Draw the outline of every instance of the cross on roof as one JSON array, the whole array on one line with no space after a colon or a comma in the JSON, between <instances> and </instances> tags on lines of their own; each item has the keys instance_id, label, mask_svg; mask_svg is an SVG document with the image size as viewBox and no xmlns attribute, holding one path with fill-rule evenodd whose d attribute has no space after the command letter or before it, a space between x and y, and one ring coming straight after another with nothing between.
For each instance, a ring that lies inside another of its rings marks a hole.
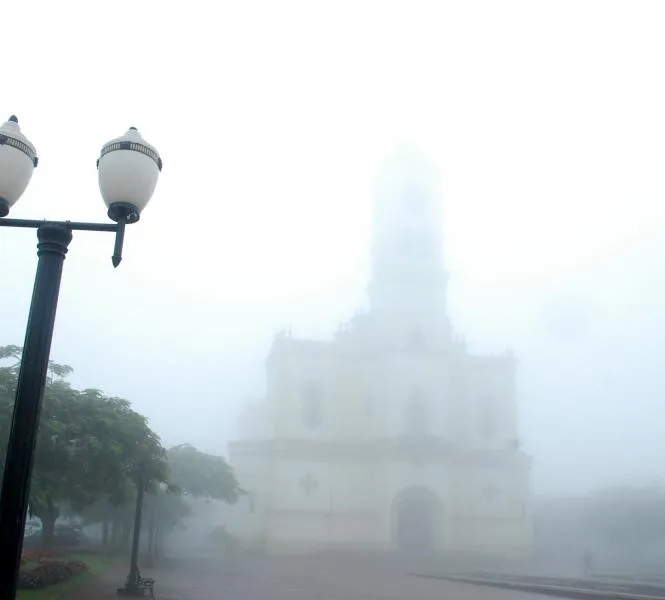
<instances>
[{"instance_id":1,"label":"cross on roof","mask_svg":"<svg viewBox=\"0 0 665 600\"><path fill-rule=\"evenodd\" d=\"M300 481L300 486L305 492L308 495L313 491L317 489L319 484L309 473Z\"/></svg>"}]
</instances>

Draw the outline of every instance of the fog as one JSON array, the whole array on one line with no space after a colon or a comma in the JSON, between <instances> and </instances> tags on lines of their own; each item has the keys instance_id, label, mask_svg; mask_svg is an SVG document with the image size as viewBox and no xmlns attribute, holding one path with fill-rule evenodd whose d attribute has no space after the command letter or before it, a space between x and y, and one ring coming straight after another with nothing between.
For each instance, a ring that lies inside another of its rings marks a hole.
<instances>
[{"instance_id":1,"label":"fog","mask_svg":"<svg viewBox=\"0 0 665 600\"><path fill-rule=\"evenodd\" d=\"M454 329L475 353L500 353L510 347L518 360L519 438L525 453L533 458L531 487L535 497L581 497L612 486L661 486L665 435L661 349L665 341L665 260L661 244L665 219L665 101L663 7L658 2L346 3L201 3L115 2L106 6L41 0L5 7L2 120L14 112L41 159L30 186L11 216L105 221L94 165L101 145L134 125L161 153L165 166L155 196L139 223L127 229L123 264L111 269L112 240L103 234L76 233L66 261L51 358L74 367L71 383L130 399L168 445L188 442L209 453L226 454L245 403L265 395L264 363L276 333L286 328L297 338L327 340L355 313L368 307L366 288L370 279L373 193L377 175L392 153L406 144L431 160L441 199L442 260L449 277L446 306ZM22 344L36 261L33 232L4 230L0 232L2 344Z\"/></svg>"}]
</instances>

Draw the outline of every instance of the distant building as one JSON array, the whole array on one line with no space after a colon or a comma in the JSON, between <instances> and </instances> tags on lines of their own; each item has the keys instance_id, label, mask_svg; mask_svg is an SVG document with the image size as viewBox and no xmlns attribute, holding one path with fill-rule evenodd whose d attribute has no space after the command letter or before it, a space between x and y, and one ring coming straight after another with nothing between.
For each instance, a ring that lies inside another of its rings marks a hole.
<instances>
[{"instance_id":1,"label":"distant building","mask_svg":"<svg viewBox=\"0 0 665 600\"><path fill-rule=\"evenodd\" d=\"M368 290L370 309L343 326L333 342L297 339L284 332L275 338L266 363L266 399L249 406L241 422L241 439L230 444L230 460L247 495L235 510L230 529L247 545L257 545L272 551L305 551L328 548L395 549L428 551L525 553L532 545L532 531L529 502L530 459L520 451L515 387L516 361L511 352L496 356L469 355L462 340L453 335L446 308L447 278L442 265L441 218L437 187L426 164L404 151L389 161L377 184L373 217L372 273Z\"/></svg>"}]
</instances>

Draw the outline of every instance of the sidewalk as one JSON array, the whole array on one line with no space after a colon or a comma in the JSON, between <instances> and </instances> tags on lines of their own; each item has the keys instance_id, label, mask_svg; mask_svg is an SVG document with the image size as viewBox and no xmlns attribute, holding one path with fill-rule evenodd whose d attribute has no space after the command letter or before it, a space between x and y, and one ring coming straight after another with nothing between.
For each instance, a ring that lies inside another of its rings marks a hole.
<instances>
[{"instance_id":1,"label":"sidewalk","mask_svg":"<svg viewBox=\"0 0 665 600\"><path fill-rule=\"evenodd\" d=\"M143 577L155 579L154 595L157 600L208 600L214 596L214 589L202 582L195 569L190 568L184 569L172 564L165 559L158 568L142 568L140 573ZM117 595L117 589L124 586L129 570L129 564L124 561L111 566L103 573L77 585L63 596L61 600L116 600L123 597ZM147 591L145 597L149 598Z\"/></svg>"},{"instance_id":2,"label":"sidewalk","mask_svg":"<svg viewBox=\"0 0 665 600\"><path fill-rule=\"evenodd\" d=\"M116 598L116 589L123 584L128 571L128 566L123 562L112 565L101 574L90 578L73 587L74 588L64 594L62 600L100 600L113 597Z\"/></svg>"},{"instance_id":3,"label":"sidewalk","mask_svg":"<svg viewBox=\"0 0 665 600\"><path fill-rule=\"evenodd\" d=\"M101 574L93 577L77 585L63 596L62 600L107 600L119 598L116 593L118 588L124 585L129 569L128 564L124 561L112 565L105 571ZM154 569L145 569L140 572L145 577L153 577L159 579Z\"/></svg>"},{"instance_id":4,"label":"sidewalk","mask_svg":"<svg viewBox=\"0 0 665 600\"><path fill-rule=\"evenodd\" d=\"M193 557L162 562L158 569L142 571L142 575L156 578L155 595L158 600L302 600L441 600L447 598L458 600L516 600L514 592L445 581L412 577L392 561L364 561L354 557L290 556L240 556L228 560L200 557ZM119 600L115 590L123 585L127 572L126 565L116 565L98 578L75 589L61 600ZM543 596L520 592L520 600L537 600Z\"/></svg>"}]
</instances>

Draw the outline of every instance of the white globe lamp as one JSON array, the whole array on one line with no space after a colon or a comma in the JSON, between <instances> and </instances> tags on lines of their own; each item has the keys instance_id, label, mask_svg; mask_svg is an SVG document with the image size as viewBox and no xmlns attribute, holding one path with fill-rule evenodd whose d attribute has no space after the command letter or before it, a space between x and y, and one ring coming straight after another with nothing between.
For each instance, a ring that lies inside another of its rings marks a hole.
<instances>
[{"instance_id":1,"label":"white globe lamp","mask_svg":"<svg viewBox=\"0 0 665 600\"><path fill-rule=\"evenodd\" d=\"M26 189L31 179L34 169L38 163L38 159L34 146L21 132L16 116L11 116L7 122L0 126L0 217L6 217L11 208L20 198Z\"/></svg>"},{"instance_id":2,"label":"white globe lamp","mask_svg":"<svg viewBox=\"0 0 665 600\"><path fill-rule=\"evenodd\" d=\"M116 222L130 224L138 221L142 212L152 197L162 168L162 161L156 149L143 139L135 127L130 127L124 136L112 140L103 146L97 163L99 185L102 197L108 209L108 217Z\"/></svg>"}]
</instances>

